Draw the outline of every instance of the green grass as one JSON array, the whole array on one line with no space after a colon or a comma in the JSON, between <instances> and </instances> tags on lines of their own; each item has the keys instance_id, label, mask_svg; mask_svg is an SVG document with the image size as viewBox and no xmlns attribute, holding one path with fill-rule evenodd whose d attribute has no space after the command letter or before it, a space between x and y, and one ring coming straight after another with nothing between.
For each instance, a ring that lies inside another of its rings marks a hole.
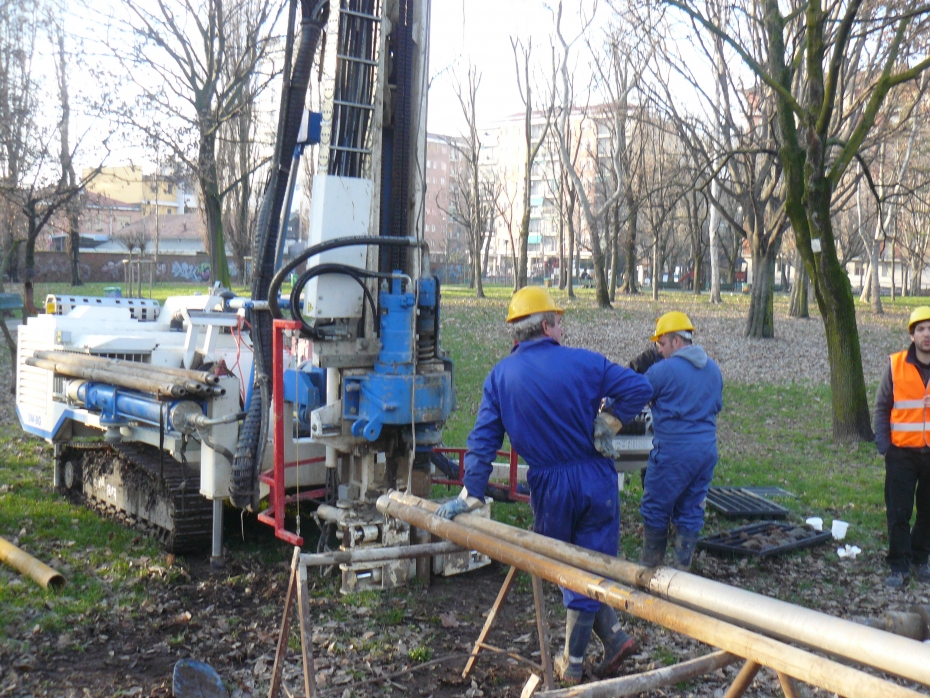
<instances>
[{"instance_id":1,"label":"green grass","mask_svg":"<svg viewBox=\"0 0 930 698\"><path fill-rule=\"evenodd\" d=\"M728 382L724 390L724 410L718 418L719 460L714 485L779 486L798 496L777 501L791 510L793 520L800 521L811 515L848 520L859 545L884 546L883 465L872 444L838 445L831 442L831 400L828 384L751 385ZM512 289L508 287L485 287L486 299L475 299L473 290L460 287L443 289L442 344L455 361L457 410L447 423L443 438L447 445L464 446L480 401L482 382L495 363L508 353L511 343L503 323ZM551 291L556 302L566 308L571 324L596 323L608 313L621 314L647 310L657 314L673 308L699 307L702 313L745 311L748 307L748 294L724 294L722 306L711 306L704 296L681 292L662 292L658 304L648 294L619 300L611 310L597 309L593 289L579 289L574 301L556 289ZM880 325L899 325L904 314L925 300L899 297L892 303L884 297L886 316L870 316L867 305L857 302L859 316ZM533 516L526 505L496 506L494 518L522 528L530 527ZM633 473L627 476L623 510L636 512L641 494L640 478ZM625 529L620 548L629 558L638 556L639 540ZM775 301L776 322L787 315L788 297L780 294ZM732 527L732 522L720 521L709 511L706 531L718 525ZM443 488L433 495L448 496L455 492ZM816 305L811 306L812 317L817 315ZM877 386L869 386L870 398Z\"/></svg>"}]
</instances>

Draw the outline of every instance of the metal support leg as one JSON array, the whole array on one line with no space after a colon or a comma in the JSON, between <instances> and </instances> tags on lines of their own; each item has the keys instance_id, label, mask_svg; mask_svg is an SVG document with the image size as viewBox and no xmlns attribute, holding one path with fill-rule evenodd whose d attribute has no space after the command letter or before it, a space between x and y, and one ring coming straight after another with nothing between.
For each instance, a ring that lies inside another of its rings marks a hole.
<instances>
[{"instance_id":1,"label":"metal support leg","mask_svg":"<svg viewBox=\"0 0 930 698\"><path fill-rule=\"evenodd\" d=\"M224 500L220 498L213 499L212 545L211 564L211 569L222 569L224 565L223 552L223 518Z\"/></svg>"}]
</instances>

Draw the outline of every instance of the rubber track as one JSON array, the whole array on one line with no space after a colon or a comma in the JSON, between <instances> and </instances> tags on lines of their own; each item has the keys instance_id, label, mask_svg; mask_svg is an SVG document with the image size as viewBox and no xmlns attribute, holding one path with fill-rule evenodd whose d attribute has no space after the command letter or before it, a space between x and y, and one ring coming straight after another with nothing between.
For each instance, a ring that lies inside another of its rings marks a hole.
<instances>
[{"instance_id":1,"label":"rubber track","mask_svg":"<svg viewBox=\"0 0 930 698\"><path fill-rule=\"evenodd\" d=\"M131 528L158 540L167 551L173 553L197 552L210 549L212 542L212 502L199 494L199 472L190 466L186 468L166 453L162 478L162 464L158 449L144 444L127 444L111 445L94 444L90 445L70 445L62 449L59 460L63 462L71 458L81 462L82 475L102 465L99 459L116 460L129 487L142 488L151 507L159 500L167 502L172 518L173 529L169 530L154 522L134 515L94 496L87 496L84 491L69 493L73 500Z\"/></svg>"}]
</instances>

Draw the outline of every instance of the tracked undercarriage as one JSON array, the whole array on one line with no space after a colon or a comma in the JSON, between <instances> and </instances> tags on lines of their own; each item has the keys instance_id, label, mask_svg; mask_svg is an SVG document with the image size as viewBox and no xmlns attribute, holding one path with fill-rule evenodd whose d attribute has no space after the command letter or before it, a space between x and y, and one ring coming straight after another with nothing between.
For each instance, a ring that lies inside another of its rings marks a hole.
<instances>
[{"instance_id":1,"label":"tracked undercarriage","mask_svg":"<svg viewBox=\"0 0 930 698\"><path fill-rule=\"evenodd\" d=\"M208 550L211 542L212 503L199 494L199 470L178 462L167 453L163 456L156 448L142 444L126 444L112 445L96 443L91 445L68 445L61 448L56 457L57 482L59 490L74 502L87 506L159 540L168 552L181 553Z\"/></svg>"}]
</instances>

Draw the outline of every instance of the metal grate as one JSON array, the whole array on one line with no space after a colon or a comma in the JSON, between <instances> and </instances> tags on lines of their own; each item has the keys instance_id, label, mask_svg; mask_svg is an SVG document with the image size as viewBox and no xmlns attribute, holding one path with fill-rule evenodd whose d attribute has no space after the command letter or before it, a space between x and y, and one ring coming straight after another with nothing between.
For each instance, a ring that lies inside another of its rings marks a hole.
<instances>
[{"instance_id":1,"label":"metal grate","mask_svg":"<svg viewBox=\"0 0 930 698\"><path fill-rule=\"evenodd\" d=\"M709 489L706 501L708 505L721 513L724 517L733 519L738 518L752 519L765 518L774 519L786 518L789 512L786 508L742 488L736 487L719 487L713 486Z\"/></svg>"}]
</instances>

